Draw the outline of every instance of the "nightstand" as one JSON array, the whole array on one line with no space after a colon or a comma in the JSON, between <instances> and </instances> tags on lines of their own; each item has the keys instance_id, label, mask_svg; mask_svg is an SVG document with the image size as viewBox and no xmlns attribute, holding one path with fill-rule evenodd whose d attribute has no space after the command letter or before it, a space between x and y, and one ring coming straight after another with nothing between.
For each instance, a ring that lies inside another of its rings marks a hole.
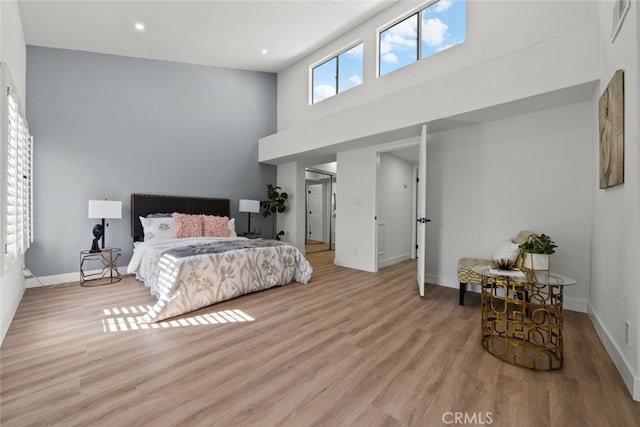
<instances>
[{"instance_id":1,"label":"nightstand","mask_svg":"<svg viewBox=\"0 0 640 427\"><path fill-rule=\"evenodd\" d=\"M83 286L96 286L112 284L120 281L121 277L117 267L117 261L120 256L121 248L105 248L98 252L93 252L86 250L80 252L80 284Z\"/></svg>"}]
</instances>

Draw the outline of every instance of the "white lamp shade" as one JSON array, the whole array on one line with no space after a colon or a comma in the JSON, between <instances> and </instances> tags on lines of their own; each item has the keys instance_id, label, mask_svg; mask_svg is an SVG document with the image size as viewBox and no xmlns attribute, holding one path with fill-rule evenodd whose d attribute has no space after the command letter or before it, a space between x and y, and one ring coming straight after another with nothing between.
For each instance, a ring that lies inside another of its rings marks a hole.
<instances>
[{"instance_id":1,"label":"white lamp shade","mask_svg":"<svg viewBox=\"0 0 640 427\"><path fill-rule=\"evenodd\" d=\"M245 212L256 213L260 212L260 202L256 200L240 199L239 202L239 211L241 212Z\"/></svg>"},{"instance_id":2,"label":"white lamp shade","mask_svg":"<svg viewBox=\"0 0 640 427\"><path fill-rule=\"evenodd\" d=\"M89 200L88 209L88 218L122 218L122 201L100 200Z\"/></svg>"}]
</instances>

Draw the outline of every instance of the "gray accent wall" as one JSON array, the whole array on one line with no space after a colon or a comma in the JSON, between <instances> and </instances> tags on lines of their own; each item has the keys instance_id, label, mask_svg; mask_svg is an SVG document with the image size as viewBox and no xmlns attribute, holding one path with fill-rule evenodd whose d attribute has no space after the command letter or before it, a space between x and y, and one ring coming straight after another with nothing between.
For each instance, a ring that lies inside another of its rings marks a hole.
<instances>
[{"instance_id":1,"label":"gray accent wall","mask_svg":"<svg viewBox=\"0 0 640 427\"><path fill-rule=\"evenodd\" d=\"M38 277L79 271L79 252L91 247L93 225L100 221L87 218L88 199L122 200L123 219L108 220L105 245L124 249L118 265L127 266L133 249L130 234L130 194L143 193L231 198L231 215L236 217L238 232L246 231L247 214L238 214L238 199L245 198L260 200L265 196L265 183L276 183L276 167L258 163L258 139L276 131L276 74L227 69L40 47L27 46L27 115L34 140L34 242L26 255L25 265ZM255 214L251 226L261 226L265 235L270 235L270 222Z\"/></svg>"}]
</instances>

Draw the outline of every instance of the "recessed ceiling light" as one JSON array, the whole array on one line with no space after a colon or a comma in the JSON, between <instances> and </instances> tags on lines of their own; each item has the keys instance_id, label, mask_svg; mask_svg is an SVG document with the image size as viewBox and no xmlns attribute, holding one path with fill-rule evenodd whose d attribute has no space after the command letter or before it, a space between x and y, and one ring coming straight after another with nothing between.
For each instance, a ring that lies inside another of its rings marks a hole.
<instances>
[{"instance_id":1,"label":"recessed ceiling light","mask_svg":"<svg viewBox=\"0 0 640 427\"><path fill-rule=\"evenodd\" d=\"M261 50L262 54L267 54L268 52L268 51L266 48Z\"/></svg>"},{"instance_id":2,"label":"recessed ceiling light","mask_svg":"<svg viewBox=\"0 0 640 427\"><path fill-rule=\"evenodd\" d=\"M140 31L144 31L145 27L145 25L141 22L136 22L135 25L134 24L136 30Z\"/></svg>"}]
</instances>

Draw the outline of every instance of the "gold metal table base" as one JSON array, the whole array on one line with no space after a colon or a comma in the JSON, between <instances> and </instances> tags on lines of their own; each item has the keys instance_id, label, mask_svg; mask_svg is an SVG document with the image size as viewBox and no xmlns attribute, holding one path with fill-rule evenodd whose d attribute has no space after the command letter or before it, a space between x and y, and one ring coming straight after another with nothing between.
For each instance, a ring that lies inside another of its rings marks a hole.
<instances>
[{"instance_id":1,"label":"gold metal table base","mask_svg":"<svg viewBox=\"0 0 640 427\"><path fill-rule=\"evenodd\" d=\"M563 286L548 283L540 284L530 282L526 280L506 277L493 277L482 275L482 345L491 354L502 360L518 366L540 370L554 370L562 368L563 362L563 311L562 302Z\"/></svg>"}]
</instances>

